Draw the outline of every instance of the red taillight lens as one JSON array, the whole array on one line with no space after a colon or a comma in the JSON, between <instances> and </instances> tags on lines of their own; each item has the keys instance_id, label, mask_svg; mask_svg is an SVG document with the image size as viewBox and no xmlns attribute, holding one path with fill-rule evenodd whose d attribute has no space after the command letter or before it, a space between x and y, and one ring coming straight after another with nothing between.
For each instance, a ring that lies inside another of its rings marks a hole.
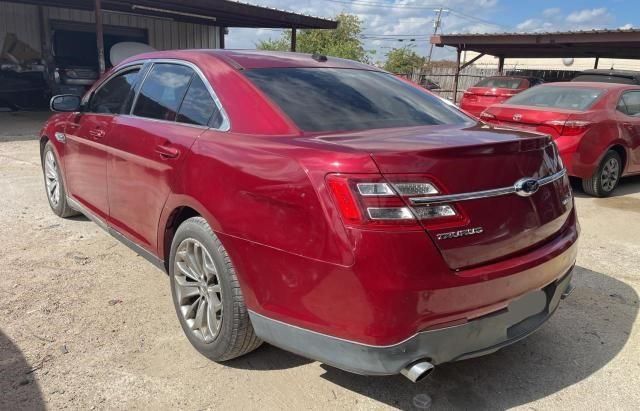
<instances>
[{"instance_id":1,"label":"red taillight lens","mask_svg":"<svg viewBox=\"0 0 640 411\"><path fill-rule=\"evenodd\" d=\"M584 120L551 120L544 123L544 124L552 127L556 130L559 135L566 136L575 136L583 134L592 124L592 122Z\"/></svg>"},{"instance_id":2,"label":"red taillight lens","mask_svg":"<svg viewBox=\"0 0 640 411\"><path fill-rule=\"evenodd\" d=\"M380 176L331 174L327 176L327 185L345 224L352 226L365 226L371 228L382 228L415 229L420 227L420 222L440 223L461 217L452 205L445 204L430 206L411 206L409 199L413 197L422 197L440 194L440 190L430 181L410 175L392 175L391 181Z\"/></svg>"},{"instance_id":3,"label":"red taillight lens","mask_svg":"<svg viewBox=\"0 0 640 411\"><path fill-rule=\"evenodd\" d=\"M329 187L340 212L345 221L356 223L362 221L362 216L360 212L360 209L353 196L347 179L336 176L331 176L326 180Z\"/></svg>"}]
</instances>

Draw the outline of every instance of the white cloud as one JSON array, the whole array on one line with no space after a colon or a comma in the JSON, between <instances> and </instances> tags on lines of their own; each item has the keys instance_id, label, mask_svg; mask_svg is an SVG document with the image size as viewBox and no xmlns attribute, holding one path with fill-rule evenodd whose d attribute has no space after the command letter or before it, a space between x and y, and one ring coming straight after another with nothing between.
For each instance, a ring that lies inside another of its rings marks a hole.
<instances>
[{"instance_id":1,"label":"white cloud","mask_svg":"<svg viewBox=\"0 0 640 411\"><path fill-rule=\"evenodd\" d=\"M552 18L560 14L561 13L561 9L559 8L548 8L544 10L543 9L542 15L547 18Z\"/></svg>"},{"instance_id":2,"label":"white cloud","mask_svg":"<svg viewBox=\"0 0 640 411\"><path fill-rule=\"evenodd\" d=\"M605 7L601 8L576 10L565 15L560 8L551 8L543 10L540 16L535 16L527 19L516 26L518 30L524 32L572 31L593 29L609 27L614 23L615 18Z\"/></svg>"},{"instance_id":3,"label":"white cloud","mask_svg":"<svg viewBox=\"0 0 640 411\"><path fill-rule=\"evenodd\" d=\"M446 33L492 32L509 30L508 28L492 25L491 21L497 12L499 0L443 0L434 2L422 0L375 0L376 3L388 3L389 5L402 6L397 8L383 8L362 4L346 4L346 0L333 1L323 0L250 0L256 4L306 14L329 18L333 17L341 12L346 12L358 15L362 19L365 34L385 35L412 34L416 35L415 49L419 54L426 55L429 49L429 37L433 32L434 8L441 5L454 11L443 15L442 31ZM267 30L230 28L225 44L229 48L253 48L261 40L280 38L281 30ZM399 47L408 43L388 39L382 40L366 39L364 48L377 51L374 60L381 60L391 47ZM434 53L435 58L451 57L451 52L445 49L435 48Z\"/></svg>"},{"instance_id":4,"label":"white cloud","mask_svg":"<svg viewBox=\"0 0 640 411\"><path fill-rule=\"evenodd\" d=\"M570 13L567 17L567 22L572 24L583 25L602 26L610 23L613 17L608 11L605 7L601 8L591 9L586 9L577 11Z\"/></svg>"},{"instance_id":5,"label":"white cloud","mask_svg":"<svg viewBox=\"0 0 640 411\"><path fill-rule=\"evenodd\" d=\"M620 27L619 28L619 29L624 30L629 30L634 28L634 26L630 23L628 23Z\"/></svg>"}]
</instances>

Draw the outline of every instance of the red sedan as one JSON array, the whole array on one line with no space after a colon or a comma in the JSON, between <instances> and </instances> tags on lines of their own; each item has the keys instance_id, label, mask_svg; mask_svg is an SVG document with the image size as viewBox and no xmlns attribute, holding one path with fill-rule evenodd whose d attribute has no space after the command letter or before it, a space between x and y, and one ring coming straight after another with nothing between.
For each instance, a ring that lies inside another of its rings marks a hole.
<instances>
[{"instance_id":1,"label":"red sedan","mask_svg":"<svg viewBox=\"0 0 640 411\"><path fill-rule=\"evenodd\" d=\"M263 341L356 373L380 375L403 373L414 382L428 374L435 364L488 354L529 335L549 318L570 289L571 273L576 257L578 229L568 178L550 137L511 130L493 130L419 87L370 66L326 56L225 50L159 52L137 56L112 69L81 101L72 96L54 96L51 108L62 112L49 119L41 133L42 163L50 208L62 218L80 211L169 274L174 306L185 334L196 349L213 360L224 361L252 351Z\"/></svg>"},{"instance_id":2,"label":"red sedan","mask_svg":"<svg viewBox=\"0 0 640 411\"><path fill-rule=\"evenodd\" d=\"M483 79L474 86L465 91L460 102L460 107L467 112L477 117L487 108L492 105L501 103L523 91L543 83L543 80L533 77L503 76L495 76Z\"/></svg>"},{"instance_id":3,"label":"red sedan","mask_svg":"<svg viewBox=\"0 0 640 411\"><path fill-rule=\"evenodd\" d=\"M640 173L640 87L631 85L589 82L573 82L571 83L551 83L524 92L510 99L503 104L493 106L482 113L481 118L485 121L493 124L543 132L553 136L569 174L581 179L584 190L588 194L599 197L609 196L618 184L620 177Z\"/></svg>"}]
</instances>

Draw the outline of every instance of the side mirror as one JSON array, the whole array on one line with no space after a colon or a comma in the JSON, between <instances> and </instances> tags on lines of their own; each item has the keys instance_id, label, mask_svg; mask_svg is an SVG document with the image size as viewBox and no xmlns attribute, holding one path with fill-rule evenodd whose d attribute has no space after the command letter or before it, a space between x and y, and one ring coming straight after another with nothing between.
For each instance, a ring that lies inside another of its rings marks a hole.
<instances>
[{"instance_id":1,"label":"side mirror","mask_svg":"<svg viewBox=\"0 0 640 411\"><path fill-rule=\"evenodd\" d=\"M81 99L79 96L70 94L66 94L62 95L57 95L53 97L50 101L50 110L58 112L72 112L79 111L81 106Z\"/></svg>"}]
</instances>

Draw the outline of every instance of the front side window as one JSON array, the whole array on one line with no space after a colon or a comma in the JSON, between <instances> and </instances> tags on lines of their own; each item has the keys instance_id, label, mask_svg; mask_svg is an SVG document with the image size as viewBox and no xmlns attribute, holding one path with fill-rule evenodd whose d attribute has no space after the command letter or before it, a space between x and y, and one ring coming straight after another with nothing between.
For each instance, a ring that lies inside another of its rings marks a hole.
<instances>
[{"instance_id":1,"label":"front side window","mask_svg":"<svg viewBox=\"0 0 640 411\"><path fill-rule=\"evenodd\" d=\"M112 114L117 114L121 113L131 95L131 92L140 70L137 68L115 76L110 79L96 91L89 101L89 112L95 113Z\"/></svg>"},{"instance_id":2,"label":"front side window","mask_svg":"<svg viewBox=\"0 0 640 411\"><path fill-rule=\"evenodd\" d=\"M348 131L383 128L451 124L475 124L475 121L447 103L427 92L412 86L390 74L384 72L350 69L324 68L263 68L259 69L244 70L244 74L292 119L301 130L313 132Z\"/></svg>"},{"instance_id":3,"label":"front side window","mask_svg":"<svg viewBox=\"0 0 640 411\"><path fill-rule=\"evenodd\" d=\"M575 87L553 86L542 86L531 88L507 100L506 104L515 105L552 108L576 110L582 111L587 109L592 106L603 93L602 89Z\"/></svg>"},{"instance_id":4,"label":"front side window","mask_svg":"<svg viewBox=\"0 0 640 411\"><path fill-rule=\"evenodd\" d=\"M145 79L140 90L133 112L134 115L148 118L174 121L178 110L194 73L191 68L181 65L166 63L156 63L152 67Z\"/></svg>"},{"instance_id":5,"label":"front side window","mask_svg":"<svg viewBox=\"0 0 640 411\"><path fill-rule=\"evenodd\" d=\"M636 91L634 92L627 92L622 95L620 101L622 102L618 106L619 110L626 114L630 116L640 116L640 91Z\"/></svg>"},{"instance_id":6,"label":"front side window","mask_svg":"<svg viewBox=\"0 0 640 411\"><path fill-rule=\"evenodd\" d=\"M208 125L215 113L219 111L210 93L202 79L198 75L194 75L193 79L188 89L178 112L177 121L180 122L204 126ZM216 128L221 125L215 120L211 126ZM222 117L216 116L216 120Z\"/></svg>"}]
</instances>

